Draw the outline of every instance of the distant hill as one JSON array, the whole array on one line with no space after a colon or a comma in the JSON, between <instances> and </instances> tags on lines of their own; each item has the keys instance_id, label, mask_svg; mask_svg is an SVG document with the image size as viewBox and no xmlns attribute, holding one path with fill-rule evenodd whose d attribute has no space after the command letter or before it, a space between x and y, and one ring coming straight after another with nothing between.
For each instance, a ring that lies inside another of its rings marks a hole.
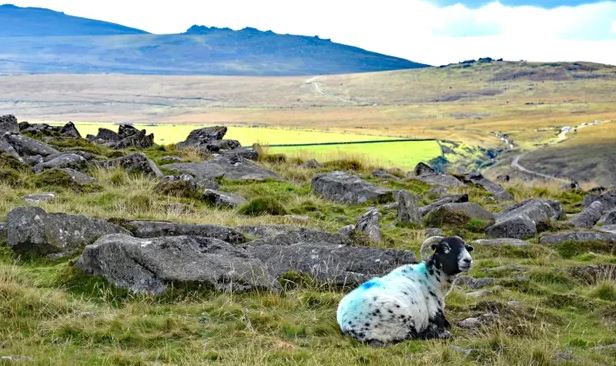
<instances>
[{"instance_id":1,"label":"distant hill","mask_svg":"<svg viewBox=\"0 0 616 366\"><path fill-rule=\"evenodd\" d=\"M178 75L260 75L264 76L332 74L366 72L416 68L429 66L399 58L380 54L314 37L281 34L249 28L236 31L226 28L193 26L184 34L156 35L110 23L74 17L45 9L31 8L20 8L10 5L2 5L0 12L0 73L112 73Z\"/></svg>"},{"instance_id":2,"label":"distant hill","mask_svg":"<svg viewBox=\"0 0 616 366\"><path fill-rule=\"evenodd\" d=\"M23 8L8 4L4 5L0 5L0 37L23 36L66 36L89 35L107 35L130 34L146 34L147 32L137 29L127 27L112 23L67 15L63 13L41 8Z\"/></svg>"}]
</instances>

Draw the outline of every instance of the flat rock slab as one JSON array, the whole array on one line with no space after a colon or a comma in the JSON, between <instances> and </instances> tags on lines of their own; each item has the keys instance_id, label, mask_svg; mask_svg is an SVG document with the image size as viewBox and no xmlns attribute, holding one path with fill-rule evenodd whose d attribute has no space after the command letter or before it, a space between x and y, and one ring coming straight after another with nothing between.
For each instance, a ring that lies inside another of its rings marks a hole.
<instances>
[{"instance_id":1,"label":"flat rock slab","mask_svg":"<svg viewBox=\"0 0 616 366\"><path fill-rule=\"evenodd\" d=\"M76 264L77 267L87 274L101 276L118 287L125 288L137 293L143 293L156 295L164 292L170 283L199 284L209 286L221 291L245 291L258 289L277 290L279 285L260 260L251 256L247 250L213 238L180 236L145 239L116 234L102 237L93 244L86 247Z\"/></svg>"},{"instance_id":2,"label":"flat rock slab","mask_svg":"<svg viewBox=\"0 0 616 366\"><path fill-rule=\"evenodd\" d=\"M464 225L472 220L479 220L485 223L484 227L495 222L495 215L488 211L478 204L470 202L464 202L462 203L447 203L438 207L430 212L426 216L426 223L431 226L454 225Z\"/></svg>"},{"instance_id":3,"label":"flat rock slab","mask_svg":"<svg viewBox=\"0 0 616 366\"><path fill-rule=\"evenodd\" d=\"M80 215L70 215L62 213L48 213L38 207L20 207L9 212L7 222L8 244L14 251L27 254L38 255L58 254L62 255L71 254L80 250L85 246L94 242L101 236L112 233L129 233L125 229L101 219L95 219Z\"/></svg>"},{"instance_id":4,"label":"flat rock slab","mask_svg":"<svg viewBox=\"0 0 616 366\"><path fill-rule=\"evenodd\" d=\"M569 222L574 226L578 228L584 228L589 229L593 227L600 219L604 211L604 204L600 201L593 201L590 205L586 207L579 213L570 219Z\"/></svg>"},{"instance_id":5,"label":"flat rock slab","mask_svg":"<svg viewBox=\"0 0 616 366\"><path fill-rule=\"evenodd\" d=\"M335 171L329 173L317 175L312 180L312 190L317 194L325 198L336 202L352 204L359 204L367 202L387 203L394 200L393 191L376 186L371 184L357 176L341 171Z\"/></svg>"},{"instance_id":6,"label":"flat rock slab","mask_svg":"<svg viewBox=\"0 0 616 366\"><path fill-rule=\"evenodd\" d=\"M496 215L496 222L486 229L486 234L492 238L510 238L525 239L535 236L539 230L538 225L543 226L548 224L552 221L564 218L565 214L560 203L556 201L539 199L529 199L508 208Z\"/></svg>"},{"instance_id":7,"label":"flat rock slab","mask_svg":"<svg viewBox=\"0 0 616 366\"><path fill-rule=\"evenodd\" d=\"M247 202L247 200L243 197L232 193L224 192L213 189L205 189L203 192L203 200L213 206L223 208L232 208L237 207Z\"/></svg>"},{"instance_id":8,"label":"flat rock slab","mask_svg":"<svg viewBox=\"0 0 616 366\"><path fill-rule=\"evenodd\" d=\"M461 203L468 202L468 194L460 194L458 195L449 195L442 197L430 204L422 207L418 207L418 213L422 216L424 216L435 209L445 204L450 203Z\"/></svg>"},{"instance_id":9,"label":"flat rock slab","mask_svg":"<svg viewBox=\"0 0 616 366\"><path fill-rule=\"evenodd\" d=\"M462 187L465 184L453 176L445 174L440 174L437 173L433 174L424 174L415 178L427 184L432 185L440 186L448 188Z\"/></svg>"},{"instance_id":10,"label":"flat rock slab","mask_svg":"<svg viewBox=\"0 0 616 366\"><path fill-rule=\"evenodd\" d=\"M17 152L21 157L28 156L34 156L39 155L43 157L54 154L58 154L60 152L58 150L47 144L42 142L17 133L10 133L4 135L6 140Z\"/></svg>"},{"instance_id":11,"label":"flat rock slab","mask_svg":"<svg viewBox=\"0 0 616 366\"><path fill-rule=\"evenodd\" d=\"M189 174L199 179L208 179L223 178L231 180L261 181L266 180L279 180L280 178L277 174L258 165L250 160L239 157L230 158L223 156L219 156L203 162L191 163L177 163L164 165L163 168L185 174Z\"/></svg>"},{"instance_id":12,"label":"flat rock slab","mask_svg":"<svg viewBox=\"0 0 616 366\"><path fill-rule=\"evenodd\" d=\"M454 284L460 286L465 286L471 289L476 290L492 285L496 282L495 278L490 277L484 278L476 278L469 276L463 275L458 277L454 280Z\"/></svg>"},{"instance_id":13,"label":"flat rock slab","mask_svg":"<svg viewBox=\"0 0 616 366\"><path fill-rule=\"evenodd\" d=\"M195 236L215 238L227 242L234 244L243 243L247 241L246 237L240 232L231 228L222 226L203 224L179 224L167 222L155 221L129 221L122 223L122 226L129 230L134 236L141 238L148 238L168 236Z\"/></svg>"},{"instance_id":14,"label":"flat rock slab","mask_svg":"<svg viewBox=\"0 0 616 366\"><path fill-rule=\"evenodd\" d=\"M41 172L44 170L56 168L62 168L81 169L85 167L87 162L85 158L75 153L69 152L67 153L61 154L51 159L35 165L33 169L35 173Z\"/></svg>"},{"instance_id":15,"label":"flat rock slab","mask_svg":"<svg viewBox=\"0 0 616 366\"><path fill-rule=\"evenodd\" d=\"M608 225L605 225L597 227L595 228L598 230L603 232L616 234L616 224L612 224Z\"/></svg>"},{"instance_id":16,"label":"flat rock slab","mask_svg":"<svg viewBox=\"0 0 616 366\"><path fill-rule=\"evenodd\" d=\"M305 228L281 227L273 228L269 227L270 232L264 232L260 230L268 230L262 228L259 230L253 229L250 231L253 235L258 233L260 237L247 243L249 246L272 245L283 246L290 245L302 242L305 243L325 243L335 245L344 245L351 244L350 240L346 237L337 233L331 233Z\"/></svg>"},{"instance_id":17,"label":"flat rock slab","mask_svg":"<svg viewBox=\"0 0 616 366\"><path fill-rule=\"evenodd\" d=\"M115 159L99 161L94 162L95 165L107 169L117 167L122 168L131 174L143 174L155 177L162 177L163 175L157 165L142 153L133 154Z\"/></svg>"},{"instance_id":18,"label":"flat rock slab","mask_svg":"<svg viewBox=\"0 0 616 366\"><path fill-rule=\"evenodd\" d=\"M28 203L35 204L39 204L41 203L50 201L56 198L56 194L51 192L47 192L45 193L41 193L29 194L23 197L24 201Z\"/></svg>"},{"instance_id":19,"label":"flat rock slab","mask_svg":"<svg viewBox=\"0 0 616 366\"><path fill-rule=\"evenodd\" d=\"M481 173L476 172L457 177L466 184L472 184L482 188L493 195L497 200L502 201L511 200L513 199L513 195L505 190L502 186L484 177Z\"/></svg>"},{"instance_id":20,"label":"flat rock slab","mask_svg":"<svg viewBox=\"0 0 616 366\"><path fill-rule=\"evenodd\" d=\"M499 238L497 239L480 239L472 241L471 244L475 245L484 246L500 246L504 245L521 247L522 246L528 246L529 244L528 242L523 240L512 238Z\"/></svg>"},{"instance_id":21,"label":"flat rock slab","mask_svg":"<svg viewBox=\"0 0 616 366\"><path fill-rule=\"evenodd\" d=\"M327 243L298 243L290 245L269 245L249 246L248 250L252 257L258 258L264 262L271 274L277 277L290 272L305 274L310 276L320 283L339 287L356 286L373 277L382 275L403 264L416 263L416 256L410 251L388 249L384 250L366 247L359 247L343 245L334 245Z\"/></svg>"},{"instance_id":22,"label":"flat rock slab","mask_svg":"<svg viewBox=\"0 0 616 366\"><path fill-rule=\"evenodd\" d=\"M616 234L612 233L596 231L566 231L568 232L544 233L540 238L540 243L551 245L559 244L565 242L576 242L599 241L612 243L616 243Z\"/></svg>"}]
</instances>

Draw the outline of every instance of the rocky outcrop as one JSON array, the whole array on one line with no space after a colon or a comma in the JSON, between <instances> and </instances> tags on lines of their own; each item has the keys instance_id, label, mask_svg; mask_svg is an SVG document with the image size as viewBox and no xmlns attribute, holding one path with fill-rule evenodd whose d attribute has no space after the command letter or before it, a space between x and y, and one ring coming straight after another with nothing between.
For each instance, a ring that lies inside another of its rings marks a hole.
<instances>
[{"instance_id":1,"label":"rocky outcrop","mask_svg":"<svg viewBox=\"0 0 616 366\"><path fill-rule=\"evenodd\" d=\"M56 168L69 168L75 170L83 169L86 165L87 161L82 156L72 152L65 152L67 153L62 153L49 160L45 161L34 166L34 172L38 173L44 170Z\"/></svg>"},{"instance_id":2,"label":"rocky outcrop","mask_svg":"<svg viewBox=\"0 0 616 366\"><path fill-rule=\"evenodd\" d=\"M312 190L317 194L327 199L341 203L358 204L366 202L371 202L384 203L393 201L393 191L375 186L354 175L340 171L335 171L329 173L317 175L312 180Z\"/></svg>"},{"instance_id":3,"label":"rocky outcrop","mask_svg":"<svg viewBox=\"0 0 616 366\"><path fill-rule=\"evenodd\" d=\"M181 224L157 221L127 221L120 224L127 229L135 236L141 238L148 238L174 236L195 236L219 239L232 244L237 244L246 242L246 237L240 232L234 229L222 226L203 224Z\"/></svg>"},{"instance_id":4,"label":"rocky outcrop","mask_svg":"<svg viewBox=\"0 0 616 366\"><path fill-rule=\"evenodd\" d=\"M381 232L379 222L381 216L377 208L371 207L363 215L359 217L353 231L353 235L357 238L366 238L370 242L377 243L382 241Z\"/></svg>"},{"instance_id":5,"label":"rocky outcrop","mask_svg":"<svg viewBox=\"0 0 616 366\"><path fill-rule=\"evenodd\" d=\"M76 264L77 268L90 275L102 276L117 287L125 288L137 293L162 294L170 284L197 284L223 291L235 292L259 289L277 290L280 286L261 260L255 257L247 250L213 238L181 236L141 239L118 234L101 237L93 244L86 247Z\"/></svg>"},{"instance_id":6,"label":"rocky outcrop","mask_svg":"<svg viewBox=\"0 0 616 366\"><path fill-rule=\"evenodd\" d=\"M92 243L101 236L112 233L129 233L125 229L104 220L91 218L81 215L70 215L62 213L48 213L37 207L20 207L9 212L7 222L8 243L11 248L17 252L32 255L47 255L51 254L64 255L71 254L81 250L84 246Z\"/></svg>"},{"instance_id":7,"label":"rocky outcrop","mask_svg":"<svg viewBox=\"0 0 616 366\"><path fill-rule=\"evenodd\" d=\"M486 234L492 238L507 238L526 239L533 236L551 222L564 217L564 212L560 203L555 201L536 199L530 199L512 206L497 215L495 224L486 228Z\"/></svg>"},{"instance_id":8,"label":"rocky outcrop","mask_svg":"<svg viewBox=\"0 0 616 366\"><path fill-rule=\"evenodd\" d=\"M68 168L65 168L61 169L57 169L63 172L70 177L70 178L76 185L81 186L86 186L91 184L95 182L94 178L84 173Z\"/></svg>"},{"instance_id":9,"label":"rocky outcrop","mask_svg":"<svg viewBox=\"0 0 616 366\"><path fill-rule=\"evenodd\" d=\"M605 225L612 225L616 224L616 210L614 210L607 212L599 221L599 223L601 223Z\"/></svg>"},{"instance_id":10,"label":"rocky outcrop","mask_svg":"<svg viewBox=\"0 0 616 366\"><path fill-rule=\"evenodd\" d=\"M604 210L609 211L616 209L616 186L609 189L601 187L590 190L584 198L583 203L585 207L590 206L593 202L598 201L602 203Z\"/></svg>"},{"instance_id":11,"label":"rocky outcrop","mask_svg":"<svg viewBox=\"0 0 616 366\"><path fill-rule=\"evenodd\" d=\"M486 227L487 226L494 223L495 219L494 215L476 203L466 202L462 203L449 203L442 205L428 213L425 218L426 224L431 226L454 225L462 226L473 220L482 221Z\"/></svg>"},{"instance_id":12,"label":"rocky outcrop","mask_svg":"<svg viewBox=\"0 0 616 366\"><path fill-rule=\"evenodd\" d=\"M202 199L206 202L213 206L221 208L234 208L239 206L247 202L245 198L235 194L224 192L219 191L214 189L205 189L202 194Z\"/></svg>"},{"instance_id":13,"label":"rocky outcrop","mask_svg":"<svg viewBox=\"0 0 616 366\"><path fill-rule=\"evenodd\" d=\"M397 209L397 222L403 225L421 225L421 216L418 210L417 203L417 197L414 195L406 191L399 191L396 193Z\"/></svg>"},{"instance_id":14,"label":"rocky outcrop","mask_svg":"<svg viewBox=\"0 0 616 366\"><path fill-rule=\"evenodd\" d=\"M204 186L200 185L194 177L186 174L183 174L178 176L166 176L160 179L160 180L154 188L154 191L160 194L178 197L193 198L199 198L205 188Z\"/></svg>"},{"instance_id":15,"label":"rocky outcrop","mask_svg":"<svg viewBox=\"0 0 616 366\"><path fill-rule=\"evenodd\" d=\"M258 156L257 152L253 149L245 148L236 140L227 140L223 139L227 132L227 128L223 126L216 126L192 130L186 140L177 144L176 147L179 149L193 148L207 154L221 154L230 158L242 158L252 160L257 160Z\"/></svg>"},{"instance_id":16,"label":"rocky outcrop","mask_svg":"<svg viewBox=\"0 0 616 366\"><path fill-rule=\"evenodd\" d=\"M497 200L501 201L512 200L513 196L508 192L504 188L498 184L484 177L481 173L477 172L467 174L458 176L455 176L464 183L474 185L482 188L493 195Z\"/></svg>"},{"instance_id":17,"label":"rocky outcrop","mask_svg":"<svg viewBox=\"0 0 616 366\"><path fill-rule=\"evenodd\" d=\"M442 186L447 188L460 187L464 185L460 180L453 176L446 174L439 173L426 164L420 163L414 168L414 176L410 176L430 185Z\"/></svg>"},{"instance_id":18,"label":"rocky outcrop","mask_svg":"<svg viewBox=\"0 0 616 366\"><path fill-rule=\"evenodd\" d=\"M37 140L15 133L10 133L3 135L6 140L15 150L21 157L28 156L37 156L46 157L46 156L59 153L59 151L47 144Z\"/></svg>"},{"instance_id":19,"label":"rocky outcrop","mask_svg":"<svg viewBox=\"0 0 616 366\"><path fill-rule=\"evenodd\" d=\"M265 227L240 227L239 230L250 235L255 235L260 237L246 244L253 246L266 245L274 245L281 246L299 243L325 243L335 245L347 245L352 243L347 236L310 229L281 226L267 226Z\"/></svg>"},{"instance_id":20,"label":"rocky outcrop","mask_svg":"<svg viewBox=\"0 0 616 366\"><path fill-rule=\"evenodd\" d=\"M587 230L589 231L570 231L551 233L546 233L542 234L539 241L543 244L554 245L566 242L578 242L599 241L612 243L616 243L616 234L612 233Z\"/></svg>"},{"instance_id":21,"label":"rocky outcrop","mask_svg":"<svg viewBox=\"0 0 616 366\"><path fill-rule=\"evenodd\" d=\"M147 134L146 130L139 130L128 124L123 124L119 126L118 133L104 128L99 128L98 134L96 136L88 135L87 138L90 142L101 144L114 149L135 148L145 149L154 145L154 134Z\"/></svg>"},{"instance_id":22,"label":"rocky outcrop","mask_svg":"<svg viewBox=\"0 0 616 366\"><path fill-rule=\"evenodd\" d=\"M130 174L143 174L156 177L163 177L162 173L155 163L149 159L142 153L136 153L115 159L98 161L95 161L94 164L99 167L109 169L109 168L120 167L127 171Z\"/></svg>"},{"instance_id":23,"label":"rocky outcrop","mask_svg":"<svg viewBox=\"0 0 616 366\"><path fill-rule=\"evenodd\" d=\"M13 115L3 115L1 116L0 117L0 135L5 134L3 133L10 132L15 133L19 132L19 126L16 117Z\"/></svg>"},{"instance_id":24,"label":"rocky outcrop","mask_svg":"<svg viewBox=\"0 0 616 366\"><path fill-rule=\"evenodd\" d=\"M4 154L13 158L22 163L24 163L24 161L21 157L13 147L7 140L3 135L0 135L0 153Z\"/></svg>"},{"instance_id":25,"label":"rocky outcrop","mask_svg":"<svg viewBox=\"0 0 616 366\"><path fill-rule=\"evenodd\" d=\"M51 126L47 124L43 123L39 123L31 124L27 122L20 122L19 125L19 133L30 133L45 137L56 137L77 138L81 138L81 136L73 122L69 122L63 126Z\"/></svg>"},{"instance_id":26,"label":"rocky outcrop","mask_svg":"<svg viewBox=\"0 0 616 366\"><path fill-rule=\"evenodd\" d=\"M290 272L309 275L319 283L339 287L350 287L358 285L373 277L382 275L403 264L415 263L416 259L412 251L406 251L389 249L385 250L365 247L358 247L342 245L335 245L328 243L299 243L288 245L264 245L247 247L252 257L259 258L266 266L271 274L278 277Z\"/></svg>"},{"instance_id":27,"label":"rocky outcrop","mask_svg":"<svg viewBox=\"0 0 616 366\"><path fill-rule=\"evenodd\" d=\"M601 217L604 211L604 207L602 201L595 201L585 208L579 213L570 219L569 222L574 226L578 228L584 228L588 229L593 227L597 223Z\"/></svg>"},{"instance_id":28,"label":"rocky outcrop","mask_svg":"<svg viewBox=\"0 0 616 366\"><path fill-rule=\"evenodd\" d=\"M458 195L447 195L428 205L418 208L418 213L422 216L424 216L430 212L441 206L445 204L452 203L461 203L468 202L468 194L460 194Z\"/></svg>"},{"instance_id":29,"label":"rocky outcrop","mask_svg":"<svg viewBox=\"0 0 616 366\"><path fill-rule=\"evenodd\" d=\"M206 161L193 163L178 163L163 165L163 168L183 174L189 174L199 179L208 179L223 178L231 180L261 181L266 180L277 180L281 178L278 175L271 171L264 168L249 160L240 157L232 158L223 156L219 156Z\"/></svg>"}]
</instances>

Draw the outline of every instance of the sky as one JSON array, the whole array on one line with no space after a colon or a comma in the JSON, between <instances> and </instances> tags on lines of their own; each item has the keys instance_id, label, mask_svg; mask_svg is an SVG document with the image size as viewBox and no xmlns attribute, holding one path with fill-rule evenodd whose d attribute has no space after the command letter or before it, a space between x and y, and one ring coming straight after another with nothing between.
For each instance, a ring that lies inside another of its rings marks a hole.
<instances>
[{"instance_id":1,"label":"sky","mask_svg":"<svg viewBox=\"0 0 616 366\"><path fill-rule=\"evenodd\" d=\"M182 0L164 1L130 0L23 0L12 0L13 5L49 8L72 15L109 21L159 34L182 33L193 24L241 29L248 26L280 33L314 35L373 51L434 65L446 64L481 57L503 58L507 60L552 61L589 61L616 64L616 1L568 0L500 0L500 2L488 0Z\"/></svg>"}]
</instances>

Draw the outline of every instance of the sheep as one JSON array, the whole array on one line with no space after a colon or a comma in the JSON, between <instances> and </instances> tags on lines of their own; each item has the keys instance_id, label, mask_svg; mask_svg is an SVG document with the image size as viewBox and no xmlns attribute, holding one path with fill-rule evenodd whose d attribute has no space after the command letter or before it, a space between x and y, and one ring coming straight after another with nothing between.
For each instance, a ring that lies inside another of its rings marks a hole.
<instances>
[{"instance_id":1,"label":"sheep","mask_svg":"<svg viewBox=\"0 0 616 366\"><path fill-rule=\"evenodd\" d=\"M381 345L411 339L449 338L452 334L447 330L450 326L444 315L444 298L450 289L454 278L458 273L468 271L473 263L469 253L474 249L458 237L442 237L438 236L429 238L423 243L420 251L423 261L417 264L410 264L399 267L384 276L371 279L349 293L340 302L337 311L337 322L342 332L362 342L374 345ZM434 252L426 259L423 254L428 246Z\"/></svg>"}]
</instances>

